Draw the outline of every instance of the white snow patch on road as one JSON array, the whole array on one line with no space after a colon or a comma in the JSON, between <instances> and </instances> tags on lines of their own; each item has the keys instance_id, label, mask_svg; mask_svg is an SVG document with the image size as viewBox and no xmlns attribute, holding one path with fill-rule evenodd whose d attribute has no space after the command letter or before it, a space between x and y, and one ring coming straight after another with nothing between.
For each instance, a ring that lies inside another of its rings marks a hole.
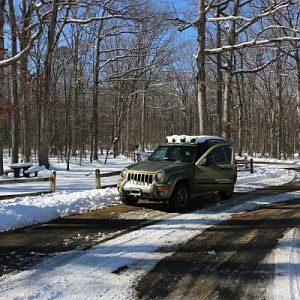
<instances>
[{"instance_id":1,"label":"white snow patch on road","mask_svg":"<svg viewBox=\"0 0 300 300\"><path fill-rule=\"evenodd\" d=\"M273 281L270 285L267 291L267 299L272 300L293 300L300 299L300 231L298 228L294 228L289 230L279 242L275 250L274 257L272 262L275 266L275 272Z\"/></svg>"},{"instance_id":2,"label":"white snow patch on road","mask_svg":"<svg viewBox=\"0 0 300 300\"><path fill-rule=\"evenodd\" d=\"M199 210L186 214L176 215L170 219L143 228L103 243L87 252L74 252L62 254L47 260L30 270L6 277L0 283L0 299L124 299L129 299L133 297L133 288L141 276L153 268L159 260L172 254L175 247L188 241L208 228L230 218L233 214L240 213L246 210L254 209L264 205L291 199L300 199L300 192L294 192L248 201L230 208L224 204L208 209Z\"/></svg>"}]
</instances>

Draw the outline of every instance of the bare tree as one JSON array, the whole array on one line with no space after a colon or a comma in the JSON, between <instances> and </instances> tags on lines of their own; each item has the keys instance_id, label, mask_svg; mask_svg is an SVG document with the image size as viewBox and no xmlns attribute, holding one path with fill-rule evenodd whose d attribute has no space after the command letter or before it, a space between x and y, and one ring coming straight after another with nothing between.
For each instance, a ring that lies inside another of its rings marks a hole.
<instances>
[{"instance_id":1,"label":"bare tree","mask_svg":"<svg viewBox=\"0 0 300 300\"><path fill-rule=\"evenodd\" d=\"M0 0L0 61L3 61L5 57L4 40L4 22L5 8L5 4L6 0ZM0 176L3 175L4 171L3 164L3 149L4 145L3 130L3 121L1 117L0 118ZM2 83L0 86L0 112L3 108L3 100L4 96L3 85ZM4 76L4 68L0 68L0 82L3 82Z\"/></svg>"},{"instance_id":2,"label":"bare tree","mask_svg":"<svg viewBox=\"0 0 300 300\"><path fill-rule=\"evenodd\" d=\"M16 61L13 61L11 65L11 79L10 83L11 95L11 101L13 105L12 120L12 163L17 163L18 161L20 133L20 114L19 105L18 86L17 63ZM17 27L15 13L13 0L8 0L9 10L9 18L11 33L11 53L14 58L17 54Z\"/></svg>"},{"instance_id":3,"label":"bare tree","mask_svg":"<svg viewBox=\"0 0 300 300\"><path fill-rule=\"evenodd\" d=\"M33 34L29 37L28 37L26 45L23 45L23 49L22 50L18 52L16 48L15 53L11 53L11 56L7 58L4 58L0 60L0 68L7 66L9 66L21 59L21 57L30 51L34 45L35 41L40 38L41 35L43 31L43 25L45 21L46 21L48 17L50 12L48 11L42 14L40 14L40 10L42 10L46 4L45 2L40 3L35 5L35 1L29 0L29 2L28 6L29 6L35 11L36 15L36 19L34 22L27 26L26 30L32 33ZM12 11L10 12L14 12L14 3L9 3L8 1L9 6ZM3 6L4 8L5 6L5 1ZM14 16L9 16L12 17Z\"/></svg>"},{"instance_id":4,"label":"bare tree","mask_svg":"<svg viewBox=\"0 0 300 300\"><path fill-rule=\"evenodd\" d=\"M22 126L22 160L27 162L30 161L30 146L29 123L29 108L30 93L28 89L30 76L28 68L28 60L29 54L28 52L24 52L20 59L20 70L21 74L20 79L20 98L21 102ZM21 0L22 10L22 28L20 31L20 50L23 51L29 43L30 33L27 29L30 23L33 8L30 2L28 6L26 0Z\"/></svg>"},{"instance_id":5,"label":"bare tree","mask_svg":"<svg viewBox=\"0 0 300 300\"><path fill-rule=\"evenodd\" d=\"M198 0L198 20L197 24L198 38L197 37L198 45L198 50L196 59L198 68L196 77L197 79L197 96L198 100L199 120L199 134L209 134L210 130L208 115L207 109L206 86L206 56L205 52L206 44L206 9L205 0Z\"/></svg>"}]
</instances>

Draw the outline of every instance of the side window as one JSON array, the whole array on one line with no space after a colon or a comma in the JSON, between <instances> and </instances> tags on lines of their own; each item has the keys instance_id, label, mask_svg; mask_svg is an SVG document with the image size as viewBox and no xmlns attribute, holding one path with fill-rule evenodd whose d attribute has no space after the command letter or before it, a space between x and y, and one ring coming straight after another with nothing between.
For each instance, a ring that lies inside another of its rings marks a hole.
<instances>
[{"instance_id":1,"label":"side window","mask_svg":"<svg viewBox=\"0 0 300 300\"><path fill-rule=\"evenodd\" d=\"M211 153L207 155L206 160L206 164L204 165L208 166L213 165L214 161L213 160L212 154Z\"/></svg>"},{"instance_id":2,"label":"side window","mask_svg":"<svg viewBox=\"0 0 300 300\"><path fill-rule=\"evenodd\" d=\"M202 155L207 151L209 147L204 143L200 143L202 144L198 144L197 149L196 157L196 161L201 158Z\"/></svg>"},{"instance_id":3,"label":"side window","mask_svg":"<svg viewBox=\"0 0 300 300\"><path fill-rule=\"evenodd\" d=\"M229 145L224 146L222 147L224 151L225 155L225 159L226 159L225 163L229 164L231 163L232 153L232 147Z\"/></svg>"},{"instance_id":4,"label":"side window","mask_svg":"<svg viewBox=\"0 0 300 300\"><path fill-rule=\"evenodd\" d=\"M223 150L222 148L224 147L218 147L213 150L212 151L211 153L213 157L215 165L216 164L221 164L226 163L226 158Z\"/></svg>"}]
</instances>

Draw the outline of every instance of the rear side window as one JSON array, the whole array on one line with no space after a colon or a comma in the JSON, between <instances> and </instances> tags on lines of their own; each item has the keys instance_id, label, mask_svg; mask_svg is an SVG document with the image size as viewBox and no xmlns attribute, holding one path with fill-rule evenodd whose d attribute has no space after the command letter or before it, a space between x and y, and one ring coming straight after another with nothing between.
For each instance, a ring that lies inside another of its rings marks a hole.
<instances>
[{"instance_id":1,"label":"rear side window","mask_svg":"<svg viewBox=\"0 0 300 300\"><path fill-rule=\"evenodd\" d=\"M222 147L224 151L225 157L225 163L229 164L231 163L232 155L232 147L229 145L224 146Z\"/></svg>"}]
</instances>

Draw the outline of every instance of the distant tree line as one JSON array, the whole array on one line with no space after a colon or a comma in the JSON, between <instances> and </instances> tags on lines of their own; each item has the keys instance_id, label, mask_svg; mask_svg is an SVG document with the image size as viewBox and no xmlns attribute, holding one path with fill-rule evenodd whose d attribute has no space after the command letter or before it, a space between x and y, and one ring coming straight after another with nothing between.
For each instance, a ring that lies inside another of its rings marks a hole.
<instances>
[{"instance_id":1,"label":"distant tree line","mask_svg":"<svg viewBox=\"0 0 300 300\"><path fill-rule=\"evenodd\" d=\"M99 154L112 149L116 153L132 151L138 147L143 150L152 148L171 134L214 134L221 135L234 142L239 155L242 151L276 157L290 157L300 152L300 88L299 23L300 11L299 4L291 1L278 1L202 0L192 1L179 10L171 2L162 4L156 1L128 0L68 1L0 0L0 174L3 174L3 149L9 149L12 162L29 161L35 153L40 164L49 167L49 155L55 155L66 161L68 170L71 155L89 156L90 161L97 160Z\"/></svg>"}]
</instances>

